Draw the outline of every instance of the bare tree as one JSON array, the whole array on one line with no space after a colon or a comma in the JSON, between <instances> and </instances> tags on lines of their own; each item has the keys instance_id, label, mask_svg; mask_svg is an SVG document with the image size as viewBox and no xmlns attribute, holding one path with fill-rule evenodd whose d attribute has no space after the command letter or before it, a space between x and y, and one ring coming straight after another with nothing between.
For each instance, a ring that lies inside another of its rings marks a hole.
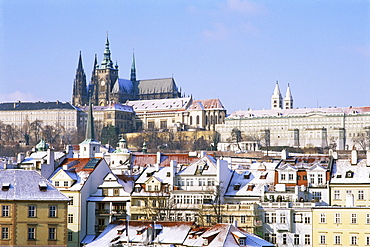
<instances>
[{"instance_id":1,"label":"bare tree","mask_svg":"<svg viewBox=\"0 0 370 247\"><path fill-rule=\"evenodd\" d=\"M366 127L364 132L358 133L357 132L357 136L353 136L352 138L352 142L359 145L362 149L363 150L369 149L370 147L370 127Z\"/></svg>"},{"instance_id":2,"label":"bare tree","mask_svg":"<svg viewBox=\"0 0 370 247\"><path fill-rule=\"evenodd\" d=\"M35 145L41 138L43 127L43 121L41 120L36 119L35 121L31 122L30 130L33 135L33 139Z\"/></svg>"},{"instance_id":3,"label":"bare tree","mask_svg":"<svg viewBox=\"0 0 370 247\"><path fill-rule=\"evenodd\" d=\"M243 137L242 139L242 134L240 130L237 128L233 128L231 132L231 139L236 142L239 150L241 150L239 143L241 140L242 142Z\"/></svg>"}]
</instances>

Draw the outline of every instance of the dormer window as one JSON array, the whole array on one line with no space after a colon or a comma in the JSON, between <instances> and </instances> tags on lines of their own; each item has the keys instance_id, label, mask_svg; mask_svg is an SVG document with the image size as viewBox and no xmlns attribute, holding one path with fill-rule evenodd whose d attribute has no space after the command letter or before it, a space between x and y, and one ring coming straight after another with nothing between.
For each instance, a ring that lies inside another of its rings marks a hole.
<instances>
[{"instance_id":1,"label":"dormer window","mask_svg":"<svg viewBox=\"0 0 370 247\"><path fill-rule=\"evenodd\" d=\"M40 191L46 191L47 189L47 185L44 181L40 181L42 182L39 182L39 187Z\"/></svg>"},{"instance_id":2,"label":"dormer window","mask_svg":"<svg viewBox=\"0 0 370 247\"><path fill-rule=\"evenodd\" d=\"M234 186L234 190L239 190L240 188L240 184L235 184Z\"/></svg>"},{"instance_id":3,"label":"dormer window","mask_svg":"<svg viewBox=\"0 0 370 247\"><path fill-rule=\"evenodd\" d=\"M244 179L250 179L250 172L246 173L244 175Z\"/></svg>"},{"instance_id":4,"label":"dormer window","mask_svg":"<svg viewBox=\"0 0 370 247\"><path fill-rule=\"evenodd\" d=\"M253 188L256 186L253 184L249 185L248 184L247 191L253 191Z\"/></svg>"},{"instance_id":5,"label":"dormer window","mask_svg":"<svg viewBox=\"0 0 370 247\"><path fill-rule=\"evenodd\" d=\"M57 188L59 185L59 181L54 181L54 184Z\"/></svg>"},{"instance_id":6,"label":"dormer window","mask_svg":"<svg viewBox=\"0 0 370 247\"><path fill-rule=\"evenodd\" d=\"M266 179L267 177L267 173L263 174L261 174L260 177L260 179Z\"/></svg>"},{"instance_id":7,"label":"dormer window","mask_svg":"<svg viewBox=\"0 0 370 247\"><path fill-rule=\"evenodd\" d=\"M169 172L167 172L166 176L169 177L170 177L171 173Z\"/></svg>"},{"instance_id":8,"label":"dormer window","mask_svg":"<svg viewBox=\"0 0 370 247\"><path fill-rule=\"evenodd\" d=\"M8 191L10 187L10 183L3 183L2 186L2 190L4 191Z\"/></svg>"},{"instance_id":9,"label":"dormer window","mask_svg":"<svg viewBox=\"0 0 370 247\"><path fill-rule=\"evenodd\" d=\"M245 246L246 244L246 238L239 238L239 245L241 246Z\"/></svg>"},{"instance_id":10,"label":"dormer window","mask_svg":"<svg viewBox=\"0 0 370 247\"><path fill-rule=\"evenodd\" d=\"M351 171L347 171L346 174L346 178L353 178L353 174L355 174Z\"/></svg>"}]
</instances>

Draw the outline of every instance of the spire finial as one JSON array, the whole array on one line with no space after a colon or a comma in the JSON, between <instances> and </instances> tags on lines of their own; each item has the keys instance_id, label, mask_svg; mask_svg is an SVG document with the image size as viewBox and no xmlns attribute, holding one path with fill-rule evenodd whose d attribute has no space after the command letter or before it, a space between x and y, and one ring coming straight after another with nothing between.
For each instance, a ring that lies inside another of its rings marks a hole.
<instances>
[{"instance_id":1,"label":"spire finial","mask_svg":"<svg viewBox=\"0 0 370 247\"><path fill-rule=\"evenodd\" d=\"M133 48L133 53L132 62L131 71L130 80L132 81L136 81L136 68L135 59L134 50Z\"/></svg>"}]
</instances>

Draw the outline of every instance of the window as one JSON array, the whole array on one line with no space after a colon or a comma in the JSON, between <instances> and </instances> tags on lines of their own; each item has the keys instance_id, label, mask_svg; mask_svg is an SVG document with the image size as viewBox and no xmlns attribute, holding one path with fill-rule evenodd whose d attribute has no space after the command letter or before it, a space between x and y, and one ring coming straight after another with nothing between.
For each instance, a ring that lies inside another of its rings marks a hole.
<instances>
[{"instance_id":1,"label":"window","mask_svg":"<svg viewBox=\"0 0 370 247\"><path fill-rule=\"evenodd\" d=\"M70 202L69 200L68 205L73 205L74 203L74 197L73 196L69 196Z\"/></svg>"},{"instance_id":2,"label":"window","mask_svg":"<svg viewBox=\"0 0 370 247\"><path fill-rule=\"evenodd\" d=\"M270 238L269 233L264 233L264 239L269 242L270 242Z\"/></svg>"},{"instance_id":3,"label":"window","mask_svg":"<svg viewBox=\"0 0 370 247\"><path fill-rule=\"evenodd\" d=\"M33 227L29 227L28 230L28 239L31 240L35 240L35 228Z\"/></svg>"},{"instance_id":4,"label":"window","mask_svg":"<svg viewBox=\"0 0 370 247\"><path fill-rule=\"evenodd\" d=\"M155 185L154 188L155 191L159 191L159 186L157 185Z\"/></svg>"},{"instance_id":5,"label":"window","mask_svg":"<svg viewBox=\"0 0 370 247\"><path fill-rule=\"evenodd\" d=\"M245 244L245 238L239 238L239 245L244 246Z\"/></svg>"},{"instance_id":6,"label":"window","mask_svg":"<svg viewBox=\"0 0 370 247\"><path fill-rule=\"evenodd\" d=\"M370 245L370 236L366 236L366 245Z\"/></svg>"},{"instance_id":7,"label":"window","mask_svg":"<svg viewBox=\"0 0 370 247\"><path fill-rule=\"evenodd\" d=\"M323 174L318 174L318 184L323 184Z\"/></svg>"},{"instance_id":8,"label":"window","mask_svg":"<svg viewBox=\"0 0 370 247\"><path fill-rule=\"evenodd\" d=\"M288 176L289 180L293 180L293 176L294 178L293 174L289 174Z\"/></svg>"},{"instance_id":9,"label":"window","mask_svg":"<svg viewBox=\"0 0 370 247\"><path fill-rule=\"evenodd\" d=\"M321 213L320 216L320 223L326 223L326 214L325 213Z\"/></svg>"},{"instance_id":10,"label":"window","mask_svg":"<svg viewBox=\"0 0 370 247\"><path fill-rule=\"evenodd\" d=\"M299 234L294 234L294 245L299 245L299 241L300 243L299 238Z\"/></svg>"},{"instance_id":11,"label":"window","mask_svg":"<svg viewBox=\"0 0 370 247\"><path fill-rule=\"evenodd\" d=\"M29 205L28 210L28 217L36 217L36 206L34 205Z\"/></svg>"},{"instance_id":12,"label":"window","mask_svg":"<svg viewBox=\"0 0 370 247\"><path fill-rule=\"evenodd\" d=\"M339 200L340 198L340 191L338 190L334 190L334 200Z\"/></svg>"},{"instance_id":13,"label":"window","mask_svg":"<svg viewBox=\"0 0 370 247\"><path fill-rule=\"evenodd\" d=\"M359 190L358 193L358 200L364 200L364 190Z\"/></svg>"},{"instance_id":14,"label":"window","mask_svg":"<svg viewBox=\"0 0 370 247\"><path fill-rule=\"evenodd\" d=\"M276 244L276 234L274 233L272 234L271 235L271 242L272 244Z\"/></svg>"},{"instance_id":15,"label":"window","mask_svg":"<svg viewBox=\"0 0 370 247\"><path fill-rule=\"evenodd\" d=\"M59 181L55 181L54 184L57 188L59 185Z\"/></svg>"},{"instance_id":16,"label":"window","mask_svg":"<svg viewBox=\"0 0 370 247\"><path fill-rule=\"evenodd\" d=\"M335 235L334 238L334 244L341 244L341 236L339 235Z\"/></svg>"},{"instance_id":17,"label":"window","mask_svg":"<svg viewBox=\"0 0 370 247\"><path fill-rule=\"evenodd\" d=\"M310 216L309 215L305 215L304 218L304 223L306 224L310 224Z\"/></svg>"},{"instance_id":18,"label":"window","mask_svg":"<svg viewBox=\"0 0 370 247\"><path fill-rule=\"evenodd\" d=\"M370 213L366 214L366 224L370 224L370 214L368 214Z\"/></svg>"},{"instance_id":19,"label":"window","mask_svg":"<svg viewBox=\"0 0 370 247\"><path fill-rule=\"evenodd\" d=\"M67 187L68 187L69 184L68 181L64 181L64 186Z\"/></svg>"},{"instance_id":20,"label":"window","mask_svg":"<svg viewBox=\"0 0 370 247\"><path fill-rule=\"evenodd\" d=\"M320 242L318 243L322 244L326 244L326 235L322 235L324 234L320 235Z\"/></svg>"},{"instance_id":21,"label":"window","mask_svg":"<svg viewBox=\"0 0 370 247\"><path fill-rule=\"evenodd\" d=\"M317 191L314 191L313 194L313 199L318 200L319 200L323 197L322 196L321 192Z\"/></svg>"},{"instance_id":22,"label":"window","mask_svg":"<svg viewBox=\"0 0 370 247\"><path fill-rule=\"evenodd\" d=\"M286 219L285 214L281 214L280 217L280 222L281 224L285 224L286 223Z\"/></svg>"},{"instance_id":23,"label":"window","mask_svg":"<svg viewBox=\"0 0 370 247\"><path fill-rule=\"evenodd\" d=\"M270 223L269 218L269 214L267 213L265 213L265 219L264 217L265 223Z\"/></svg>"},{"instance_id":24,"label":"window","mask_svg":"<svg viewBox=\"0 0 370 247\"><path fill-rule=\"evenodd\" d=\"M281 180L286 180L286 174L281 174Z\"/></svg>"},{"instance_id":25,"label":"window","mask_svg":"<svg viewBox=\"0 0 370 247\"><path fill-rule=\"evenodd\" d=\"M3 205L2 208L2 217L9 217L10 215L10 206L8 205Z\"/></svg>"},{"instance_id":26,"label":"window","mask_svg":"<svg viewBox=\"0 0 370 247\"><path fill-rule=\"evenodd\" d=\"M357 214L356 213L352 213L351 216L351 223L353 224L357 224Z\"/></svg>"},{"instance_id":27,"label":"window","mask_svg":"<svg viewBox=\"0 0 370 247\"><path fill-rule=\"evenodd\" d=\"M167 129L167 122L165 119L164 121L160 121L160 128L163 129Z\"/></svg>"},{"instance_id":28,"label":"window","mask_svg":"<svg viewBox=\"0 0 370 247\"><path fill-rule=\"evenodd\" d=\"M74 214L68 214L68 223L73 223L74 216L72 215Z\"/></svg>"},{"instance_id":29,"label":"window","mask_svg":"<svg viewBox=\"0 0 370 247\"><path fill-rule=\"evenodd\" d=\"M152 191L152 186L150 185L148 185L148 191Z\"/></svg>"},{"instance_id":30,"label":"window","mask_svg":"<svg viewBox=\"0 0 370 247\"><path fill-rule=\"evenodd\" d=\"M57 206L55 205L51 205L53 206L49 206L49 217L57 217Z\"/></svg>"},{"instance_id":31,"label":"window","mask_svg":"<svg viewBox=\"0 0 370 247\"><path fill-rule=\"evenodd\" d=\"M148 129L154 129L154 121L150 121L149 123L148 121Z\"/></svg>"},{"instance_id":32,"label":"window","mask_svg":"<svg viewBox=\"0 0 370 247\"><path fill-rule=\"evenodd\" d=\"M305 234L305 245L310 245L311 243L310 234Z\"/></svg>"},{"instance_id":33,"label":"window","mask_svg":"<svg viewBox=\"0 0 370 247\"><path fill-rule=\"evenodd\" d=\"M247 216L243 215L241 217L241 222L242 224L246 223L246 217Z\"/></svg>"},{"instance_id":34,"label":"window","mask_svg":"<svg viewBox=\"0 0 370 247\"><path fill-rule=\"evenodd\" d=\"M56 228L52 227L50 227L49 230L49 240L56 240Z\"/></svg>"},{"instance_id":35,"label":"window","mask_svg":"<svg viewBox=\"0 0 370 247\"><path fill-rule=\"evenodd\" d=\"M310 179L310 183L313 184L314 184L314 176L312 173L310 176L309 174Z\"/></svg>"},{"instance_id":36,"label":"window","mask_svg":"<svg viewBox=\"0 0 370 247\"><path fill-rule=\"evenodd\" d=\"M339 213L335 213L335 215L334 220L335 218L334 223L339 224L341 223L341 214Z\"/></svg>"},{"instance_id":37,"label":"window","mask_svg":"<svg viewBox=\"0 0 370 247\"><path fill-rule=\"evenodd\" d=\"M287 234L283 234L282 237L282 244L285 245L287 244Z\"/></svg>"},{"instance_id":38,"label":"window","mask_svg":"<svg viewBox=\"0 0 370 247\"><path fill-rule=\"evenodd\" d=\"M73 241L73 232L69 231L68 233L68 237L67 240L69 241Z\"/></svg>"},{"instance_id":39,"label":"window","mask_svg":"<svg viewBox=\"0 0 370 247\"><path fill-rule=\"evenodd\" d=\"M271 216L271 223L276 223L276 213L272 213Z\"/></svg>"},{"instance_id":40,"label":"window","mask_svg":"<svg viewBox=\"0 0 370 247\"><path fill-rule=\"evenodd\" d=\"M102 189L102 195L104 196L108 196L108 189Z\"/></svg>"},{"instance_id":41,"label":"window","mask_svg":"<svg viewBox=\"0 0 370 247\"><path fill-rule=\"evenodd\" d=\"M119 189L114 189L113 192L114 196L119 196Z\"/></svg>"},{"instance_id":42,"label":"window","mask_svg":"<svg viewBox=\"0 0 370 247\"><path fill-rule=\"evenodd\" d=\"M9 239L9 228L7 227L2 227L2 239Z\"/></svg>"},{"instance_id":43,"label":"window","mask_svg":"<svg viewBox=\"0 0 370 247\"><path fill-rule=\"evenodd\" d=\"M357 236L356 235L352 235L351 238L351 245L357 245Z\"/></svg>"}]
</instances>

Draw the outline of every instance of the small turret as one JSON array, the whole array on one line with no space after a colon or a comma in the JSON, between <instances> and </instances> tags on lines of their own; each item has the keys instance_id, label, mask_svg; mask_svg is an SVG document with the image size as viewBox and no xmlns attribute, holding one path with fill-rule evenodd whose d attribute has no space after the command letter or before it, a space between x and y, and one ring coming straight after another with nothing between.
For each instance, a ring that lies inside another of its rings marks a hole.
<instances>
[{"instance_id":1,"label":"small turret","mask_svg":"<svg viewBox=\"0 0 370 247\"><path fill-rule=\"evenodd\" d=\"M281 93L279 88L278 81L276 81L276 83L275 87L274 92L271 98L271 109L283 109L283 101Z\"/></svg>"},{"instance_id":2,"label":"small turret","mask_svg":"<svg viewBox=\"0 0 370 247\"><path fill-rule=\"evenodd\" d=\"M288 85L286 93L284 100L284 108L287 109L293 109L293 98L291 92L289 82Z\"/></svg>"}]
</instances>

